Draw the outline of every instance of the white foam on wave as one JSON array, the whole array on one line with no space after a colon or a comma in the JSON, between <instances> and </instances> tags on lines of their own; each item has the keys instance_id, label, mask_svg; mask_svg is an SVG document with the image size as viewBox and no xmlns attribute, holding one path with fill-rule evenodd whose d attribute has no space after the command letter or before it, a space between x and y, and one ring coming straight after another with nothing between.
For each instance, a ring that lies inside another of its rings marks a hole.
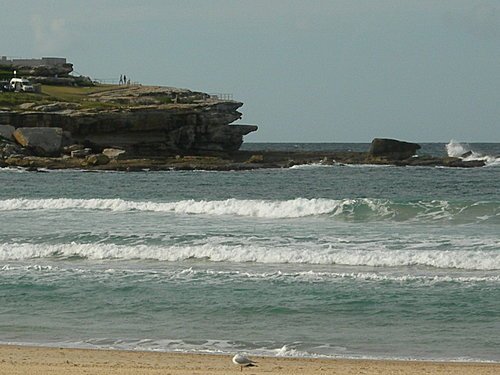
<instances>
[{"instance_id":1,"label":"white foam on wave","mask_svg":"<svg viewBox=\"0 0 500 375\"><path fill-rule=\"evenodd\" d=\"M338 356L333 354L328 355L324 354L311 353L306 351L295 348L290 345L284 345L280 348L272 350L273 354L277 357L292 358L335 358ZM347 350L343 347L335 347L336 350L341 351Z\"/></svg>"},{"instance_id":2,"label":"white foam on wave","mask_svg":"<svg viewBox=\"0 0 500 375\"><path fill-rule=\"evenodd\" d=\"M430 284L443 283L478 283L487 282L496 283L500 282L500 275L468 276L436 275L422 275L400 274L372 272L329 272L311 271L293 272L278 272L259 274L243 273L244 276L250 278L273 279L282 279L303 282L320 282L340 280L346 280L373 281L378 282L383 281L401 283L405 283L409 282L414 283Z\"/></svg>"},{"instance_id":3,"label":"white foam on wave","mask_svg":"<svg viewBox=\"0 0 500 375\"><path fill-rule=\"evenodd\" d=\"M299 198L281 201L275 200L244 200L232 199L212 201L198 200L185 200L173 202L147 202L129 201L121 199L74 199L66 198L44 199L36 199L14 198L0 201L0 211L25 210L95 210L168 212L184 214L230 215L266 218L295 218L328 214L336 215L360 205L365 205L375 212L387 213L386 201L371 199L345 199L341 200L323 199L311 199Z\"/></svg>"},{"instance_id":4,"label":"white foam on wave","mask_svg":"<svg viewBox=\"0 0 500 375\"><path fill-rule=\"evenodd\" d=\"M500 252L494 248L490 250L474 250L460 251L412 248L397 250L390 250L383 247L365 248L343 248L337 249L331 246L320 245L305 247L298 245L290 247L263 246L242 244L224 245L209 242L201 244L166 246L99 244L85 244L79 243L57 244L7 243L0 244L0 260L6 261L39 258L68 258L77 257L95 260L152 260L173 262L195 259L216 262L246 262L276 264L310 264L385 267L395 267L424 266L438 268L449 268L475 270L500 270Z\"/></svg>"},{"instance_id":5,"label":"white foam on wave","mask_svg":"<svg viewBox=\"0 0 500 375\"><path fill-rule=\"evenodd\" d=\"M313 344L299 343L285 344L274 342L241 342L229 340L213 340L209 339L193 340L174 339L126 338L96 337L83 340L67 340L61 341L48 339L43 341L29 340L11 340L5 341L0 339L0 344L18 346L63 348L76 349L107 349L125 351L198 354L232 355L236 352L243 352L248 356L299 358L373 360L406 361L416 361L474 363L500 363L496 360L487 360L483 358L447 356L437 357L401 356L384 354L374 355L364 354L351 350L346 347L336 346L329 344ZM305 347L303 350L296 348L297 345Z\"/></svg>"},{"instance_id":6,"label":"white foam on wave","mask_svg":"<svg viewBox=\"0 0 500 375\"><path fill-rule=\"evenodd\" d=\"M299 164L291 166L288 170L301 169L321 168L330 168L336 166L336 164L332 164L314 163L310 163L308 164Z\"/></svg>"},{"instance_id":7,"label":"white foam on wave","mask_svg":"<svg viewBox=\"0 0 500 375\"><path fill-rule=\"evenodd\" d=\"M108 278L118 279L123 278L128 280L132 277L137 278L137 282L165 281L165 280L176 281L203 280L208 283L217 283L232 282L240 280L268 281L290 283L315 283L336 282L347 280L374 282L416 283L423 285L429 285L447 283L500 283L500 275L488 273L480 275L461 272L460 273L446 274L431 272L411 274L391 271L341 272L317 270L299 271L289 271L273 270L265 272L260 272L243 269L230 269L196 268L192 267L168 269L149 268L145 269L131 268L87 268L73 267L69 265L50 265L34 263L35 264L5 264L0 266L0 272L12 275L38 274L53 275L53 277L59 277L63 275L81 275L95 279Z\"/></svg>"},{"instance_id":8,"label":"white foam on wave","mask_svg":"<svg viewBox=\"0 0 500 375\"><path fill-rule=\"evenodd\" d=\"M157 352L211 354L222 355L233 355L235 351L244 351L247 355L267 357L310 358L338 358L342 355L334 353L337 351L340 353L346 350L346 348L328 345L322 345L319 349L326 348L333 352L330 354L323 354L311 352L294 348L294 344L284 345L276 348L276 342L242 342L227 340L215 340L211 339L195 340L171 339L134 339L97 337L95 338L89 338L82 341L48 341L43 343L28 341L0 341L1 344L24 346L34 346L41 345L45 347L73 348L84 349L107 349L133 351L147 351Z\"/></svg>"},{"instance_id":9,"label":"white foam on wave","mask_svg":"<svg viewBox=\"0 0 500 375\"><path fill-rule=\"evenodd\" d=\"M0 172L10 172L21 173L25 173L29 172L24 168L20 167L2 167L1 169L0 167Z\"/></svg>"},{"instance_id":10,"label":"white foam on wave","mask_svg":"<svg viewBox=\"0 0 500 375\"><path fill-rule=\"evenodd\" d=\"M492 202L454 203L436 200L401 203L393 202L383 199L360 198L350 199L331 199L321 198L313 199L299 198L288 200L254 200L250 199L202 200L184 200L171 202L131 201L120 199L73 199L69 198L37 199L15 198L0 201L0 211L49 210L78 210L124 212L130 211L153 212L194 215L235 216L276 219L297 218L326 215L365 220L370 218L403 220L450 220L483 221L494 217L500 210L500 204Z\"/></svg>"}]
</instances>

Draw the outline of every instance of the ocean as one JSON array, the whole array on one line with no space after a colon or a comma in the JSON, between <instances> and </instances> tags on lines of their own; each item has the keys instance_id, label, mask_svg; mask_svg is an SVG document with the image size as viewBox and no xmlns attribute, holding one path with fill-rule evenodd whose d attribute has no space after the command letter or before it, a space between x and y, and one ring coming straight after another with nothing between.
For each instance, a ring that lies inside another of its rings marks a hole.
<instances>
[{"instance_id":1,"label":"ocean","mask_svg":"<svg viewBox=\"0 0 500 375\"><path fill-rule=\"evenodd\" d=\"M182 171L108 172L63 171L30 172L20 169L0 169L0 343L45 346L227 354L241 351L251 355L306 357L408 359L500 362L500 144L464 144L454 141L447 144L425 144L421 153L459 155L472 150L468 158L484 158L488 166L477 168L402 167L362 165L312 165L281 169L225 172ZM367 144L244 144L246 150L280 149L366 151Z\"/></svg>"}]
</instances>

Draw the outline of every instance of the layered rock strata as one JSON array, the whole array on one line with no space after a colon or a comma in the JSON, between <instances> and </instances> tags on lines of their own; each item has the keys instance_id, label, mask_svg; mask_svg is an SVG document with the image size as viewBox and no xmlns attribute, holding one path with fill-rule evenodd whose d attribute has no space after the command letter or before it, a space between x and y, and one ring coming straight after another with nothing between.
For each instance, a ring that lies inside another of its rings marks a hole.
<instances>
[{"instance_id":1,"label":"layered rock strata","mask_svg":"<svg viewBox=\"0 0 500 375\"><path fill-rule=\"evenodd\" d=\"M90 95L86 104L64 102L39 105L28 103L23 104L23 110L0 111L0 123L19 128L59 128L68 135L68 142L82 144L98 152L105 148L116 148L126 150L128 155L145 156L156 156L174 154L191 154L215 152L232 152L238 150L243 141L243 136L258 129L255 125L229 125L242 117L237 110L243 103L235 101L226 101L211 97L207 94L178 89L155 87L132 87Z\"/></svg>"}]
</instances>

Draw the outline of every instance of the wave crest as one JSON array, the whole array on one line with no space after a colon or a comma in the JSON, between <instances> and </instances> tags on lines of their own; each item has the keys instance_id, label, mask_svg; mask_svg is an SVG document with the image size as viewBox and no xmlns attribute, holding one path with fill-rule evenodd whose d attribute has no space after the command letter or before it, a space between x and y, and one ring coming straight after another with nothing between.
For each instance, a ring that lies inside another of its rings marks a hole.
<instances>
[{"instance_id":1,"label":"wave crest","mask_svg":"<svg viewBox=\"0 0 500 375\"><path fill-rule=\"evenodd\" d=\"M309 264L384 267L412 267L419 266L476 270L500 270L500 254L496 249L490 250L470 250L466 251L409 249L389 250L383 248L367 249L337 249L327 246L310 248L296 247L272 247L252 245L225 245L209 243L197 245L155 246L141 245L85 244L78 243L60 244L0 243L0 260L6 261L43 258L79 258L95 260L146 260L169 261L201 260L216 262L235 262L242 263L247 262L277 264Z\"/></svg>"},{"instance_id":2,"label":"wave crest","mask_svg":"<svg viewBox=\"0 0 500 375\"><path fill-rule=\"evenodd\" d=\"M96 210L119 211L137 211L166 212L186 214L229 215L268 218L294 218L328 214L336 215L354 206L364 206L369 209L383 214L387 213L385 209L385 201L365 199L345 199L341 200L321 199L311 199L299 198L291 200L244 200L232 199L211 201L201 200L185 200L174 202L150 202L128 201L121 199L72 199L68 198L46 199L31 199L17 198L0 201L0 211L25 210Z\"/></svg>"},{"instance_id":3,"label":"wave crest","mask_svg":"<svg viewBox=\"0 0 500 375\"><path fill-rule=\"evenodd\" d=\"M129 201L121 199L72 199L68 198L46 199L31 199L18 198L14 199L0 200L0 211L33 210L99 210L119 212L133 211L222 216L235 216L276 219L297 218L326 215L353 220L390 219L398 221L415 220L419 221L456 220L467 222L494 220L500 220L500 203L483 201L456 203L438 200L410 202L393 202L388 200L364 198L356 199L314 199L298 198L290 200L243 200L233 199L209 201L184 200L173 202Z\"/></svg>"}]
</instances>

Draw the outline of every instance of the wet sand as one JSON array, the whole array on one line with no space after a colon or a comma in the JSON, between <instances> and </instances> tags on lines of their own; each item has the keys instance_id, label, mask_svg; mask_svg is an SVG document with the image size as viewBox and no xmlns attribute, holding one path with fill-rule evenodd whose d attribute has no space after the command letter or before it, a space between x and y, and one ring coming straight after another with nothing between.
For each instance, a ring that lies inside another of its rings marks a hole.
<instances>
[{"instance_id":1,"label":"wet sand","mask_svg":"<svg viewBox=\"0 0 500 375\"><path fill-rule=\"evenodd\" d=\"M451 374L455 375L468 374L500 374L500 363L458 363L411 361L361 360L336 360L291 358L251 357L258 362L258 367L244 368L240 372L240 367L231 363L231 356L221 355L185 354L153 352L138 352L107 350L69 349L2 345L0 349L0 374L74 375L93 374L109 375L126 374L160 374L164 375L211 374L315 374L385 374L403 374L407 375L418 374Z\"/></svg>"}]
</instances>

